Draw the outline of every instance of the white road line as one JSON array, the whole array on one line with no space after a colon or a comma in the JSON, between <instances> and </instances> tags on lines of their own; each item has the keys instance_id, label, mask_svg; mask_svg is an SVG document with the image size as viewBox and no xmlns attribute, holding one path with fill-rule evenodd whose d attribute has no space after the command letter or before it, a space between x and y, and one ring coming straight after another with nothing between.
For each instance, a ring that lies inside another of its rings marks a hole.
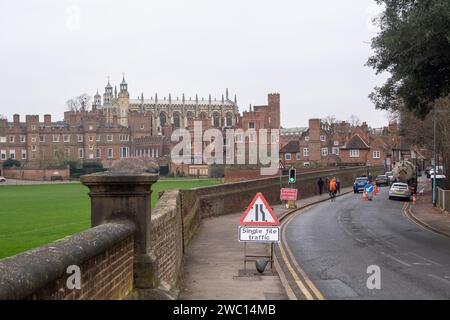
<instances>
[{"instance_id":1,"label":"white road line","mask_svg":"<svg viewBox=\"0 0 450 320\"><path fill-rule=\"evenodd\" d=\"M407 253L415 256L434 265L441 266L443 265L434 261L424 257L413 252L412 252Z\"/></svg>"},{"instance_id":2,"label":"white road line","mask_svg":"<svg viewBox=\"0 0 450 320\"><path fill-rule=\"evenodd\" d=\"M450 281L446 279L433 274L428 274L428 276L434 279L442 281L447 284L450 285Z\"/></svg>"},{"instance_id":3,"label":"white road line","mask_svg":"<svg viewBox=\"0 0 450 320\"><path fill-rule=\"evenodd\" d=\"M395 261L408 267L411 267L411 265L393 256L383 252L381 252L381 254L394 260Z\"/></svg>"}]
</instances>

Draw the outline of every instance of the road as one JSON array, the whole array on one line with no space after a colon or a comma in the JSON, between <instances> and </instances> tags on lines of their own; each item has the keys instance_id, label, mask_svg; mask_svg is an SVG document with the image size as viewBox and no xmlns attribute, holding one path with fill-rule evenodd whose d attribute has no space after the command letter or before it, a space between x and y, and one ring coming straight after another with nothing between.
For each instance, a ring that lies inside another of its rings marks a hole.
<instances>
[{"instance_id":1,"label":"road","mask_svg":"<svg viewBox=\"0 0 450 320\"><path fill-rule=\"evenodd\" d=\"M313 298L336 299L450 299L450 239L425 230L416 225L403 215L404 202L387 200L387 188L382 188L374 201L363 201L361 195L350 194L337 198L336 202L324 202L294 216L284 224L284 247L293 253L291 264ZM373 271L369 275L368 266L379 266L381 289L368 289L366 283ZM292 287L295 281L288 280Z\"/></svg>"}]
</instances>

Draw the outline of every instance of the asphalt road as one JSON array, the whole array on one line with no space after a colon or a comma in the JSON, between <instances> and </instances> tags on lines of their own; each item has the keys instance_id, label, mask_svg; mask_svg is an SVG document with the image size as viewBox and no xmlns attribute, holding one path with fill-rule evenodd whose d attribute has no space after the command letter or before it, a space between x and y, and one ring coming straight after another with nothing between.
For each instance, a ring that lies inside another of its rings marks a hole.
<instances>
[{"instance_id":1,"label":"asphalt road","mask_svg":"<svg viewBox=\"0 0 450 320\"><path fill-rule=\"evenodd\" d=\"M325 299L450 299L450 239L425 230L408 220L402 213L404 202L388 200L387 188L383 188L373 201L363 201L361 194L352 194L337 198L335 202L322 203L291 219L285 227L285 240L297 262ZM381 289L368 289L366 283L371 274L366 271L372 265L379 266Z\"/></svg>"}]
</instances>

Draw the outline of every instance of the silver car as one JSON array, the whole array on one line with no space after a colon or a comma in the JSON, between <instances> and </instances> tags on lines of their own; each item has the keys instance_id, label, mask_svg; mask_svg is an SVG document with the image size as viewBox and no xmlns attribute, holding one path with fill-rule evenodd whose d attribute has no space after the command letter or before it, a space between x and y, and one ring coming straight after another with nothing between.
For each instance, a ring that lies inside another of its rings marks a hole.
<instances>
[{"instance_id":1,"label":"silver car","mask_svg":"<svg viewBox=\"0 0 450 320\"><path fill-rule=\"evenodd\" d=\"M389 199L399 198L404 199L410 200L411 194L408 184L399 182L394 182L396 183L393 183L389 191Z\"/></svg>"}]
</instances>

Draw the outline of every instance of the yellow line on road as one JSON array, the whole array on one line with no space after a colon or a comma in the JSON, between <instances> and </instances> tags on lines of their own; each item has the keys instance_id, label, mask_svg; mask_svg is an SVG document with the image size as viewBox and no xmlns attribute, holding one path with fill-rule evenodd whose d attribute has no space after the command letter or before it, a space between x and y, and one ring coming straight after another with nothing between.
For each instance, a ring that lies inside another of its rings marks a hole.
<instances>
[{"instance_id":1,"label":"yellow line on road","mask_svg":"<svg viewBox=\"0 0 450 320\"><path fill-rule=\"evenodd\" d=\"M285 242L284 240L284 244L289 255L294 265L294 266L299 272L305 281L310 290L314 293L318 300L322 300L326 299L324 297L314 284L307 275L305 271L299 266L286 240ZM283 226L282 235L283 233L283 238L281 239L286 239L285 232L286 229L288 224L297 216L305 211L305 208L304 210L300 210L289 218L284 224Z\"/></svg>"}]
</instances>

